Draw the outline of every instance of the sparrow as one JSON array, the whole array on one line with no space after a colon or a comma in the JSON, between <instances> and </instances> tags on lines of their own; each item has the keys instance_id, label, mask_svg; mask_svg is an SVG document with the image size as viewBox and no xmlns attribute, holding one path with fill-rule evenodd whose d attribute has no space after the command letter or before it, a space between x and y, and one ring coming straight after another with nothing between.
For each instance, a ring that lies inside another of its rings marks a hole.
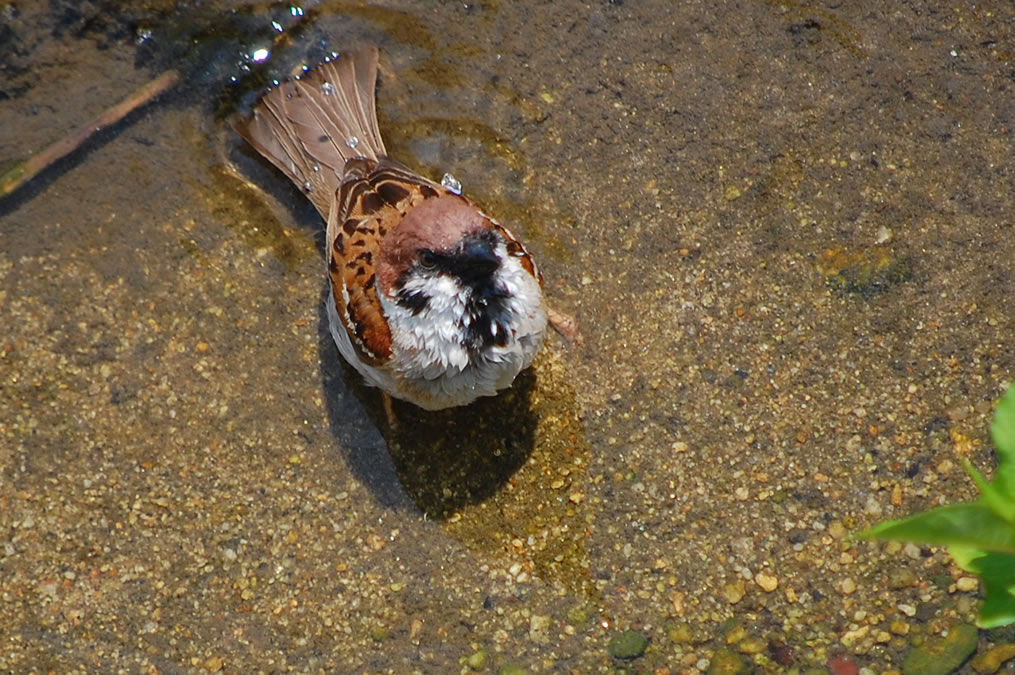
<instances>
[{"instance_id":1,"label":"sparrow","mask_svg":"<svg viewBox=\"0 0 1015 675\"><path fill-rule=\"evenodd\" d=\"M456 181L447 177L441 184L425 178L387 155L378 127L375 104L378 51L373 45L345 52L270 90L256 105L250 117L233 121L238 133L301 189L326 221L326 260L330 283L327 311L330 331L341 355L371 384L391 396L431 411L461 406L509 387L517 375L530 365L543 344L549 315L542 295L542 278L531 255L508 229L461 194ZM390 398L384 402L391 418Z\"/></svg>"}]
</instances>

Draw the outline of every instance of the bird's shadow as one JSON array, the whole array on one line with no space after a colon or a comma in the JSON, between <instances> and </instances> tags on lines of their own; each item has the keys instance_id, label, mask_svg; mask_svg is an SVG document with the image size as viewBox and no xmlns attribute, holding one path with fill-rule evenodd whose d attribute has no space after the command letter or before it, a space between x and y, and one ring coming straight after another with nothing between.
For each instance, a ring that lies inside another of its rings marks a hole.
<instances>
[{"instance_id":1,"label":"bird's shadow","mask_svg":"<svg viewBox=\"0 0 1015 675\"><path fill-rule=\"evenodd\" d=\"M480 503L495 494L526 461L534 448L537 420L529 406L536 379L531 368L518 375L513 386L495 397L482 398L467 406L439 411L426 411L406 402L393 401L397 427L391 428L385 415L380 390L366 385L362 377L341 358L330 335L325 303L331 300L325 288L318 310L319 342L322 382L332 435L339 441L351 470L380 503L391 507L404 505L406 497L429 518L443 520L467 505Z\"/></svg>"}]
</instances>

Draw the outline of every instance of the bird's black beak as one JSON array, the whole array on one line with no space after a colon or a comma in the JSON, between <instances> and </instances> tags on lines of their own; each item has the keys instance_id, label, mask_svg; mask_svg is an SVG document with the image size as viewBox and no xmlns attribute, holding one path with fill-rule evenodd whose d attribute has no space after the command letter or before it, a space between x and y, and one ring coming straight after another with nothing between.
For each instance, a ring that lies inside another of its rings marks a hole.
<instances>
[{"instance_id":1,"label":"bird's black beak","mask_svg":"<svg viewBox=\"0 0 1015 675\"><path fill-rule=\"evenodd\" d=\"M496 241L491 237L479 235L467 238L460 249L454 257L453 268L454 273L466 283L475 283L488 279L499 267L500 261L496 253Z\"/></svg>"}]
</instances>

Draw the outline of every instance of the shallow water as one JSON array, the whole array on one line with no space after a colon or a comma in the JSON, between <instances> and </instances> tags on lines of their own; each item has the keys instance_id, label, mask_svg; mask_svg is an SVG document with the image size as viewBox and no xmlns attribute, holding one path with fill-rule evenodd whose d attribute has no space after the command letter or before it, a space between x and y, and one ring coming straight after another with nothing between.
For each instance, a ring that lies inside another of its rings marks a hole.
<instances>
[{"instance_id":1,"label":"shallow water","mask_svg":"<svg viewBox=\"0 0 1015 675\"><path fill-rule=\"evenodd\" d=\"M1015 125L1015 13L1007 2L950 7L918 2L887 10L882 3L500 2L305 3L301 18L282 5L220 1L201 3L15 3L0 12L0 162L21 159L70 132L168 67L181 68L190 82L113 127L0 204L0 605L0 668L33 670L443 672L517 664L533 672L698 672L726 647L769 670L822 666L839 657L879 672L899 666L913 636L932 636L976 615L976 594L955 590L960 572L940 550L849 541L844 536L878 520L974 496L958 454L989 471L995 462L987 432L993 403L1015 373L1011 344L1015 263L1012 130ZM339 358L325 329L320 221L302 195L241 145L225 121L252 88L334 48L371 41L382 47L379 116L391 154L438 180L445 170L524 238L540 263L551 303L580 321L583 344L552 340L534 368L505 396L433 416L399 405L400 431L388 431L378 399ZM646 653L630 662L611 658L610 638L630 628L650 639ZM266 44L273 56L247 74L243 56ZM981 649L1004 635L982 632Z\"/></svg>"}]
</instances>

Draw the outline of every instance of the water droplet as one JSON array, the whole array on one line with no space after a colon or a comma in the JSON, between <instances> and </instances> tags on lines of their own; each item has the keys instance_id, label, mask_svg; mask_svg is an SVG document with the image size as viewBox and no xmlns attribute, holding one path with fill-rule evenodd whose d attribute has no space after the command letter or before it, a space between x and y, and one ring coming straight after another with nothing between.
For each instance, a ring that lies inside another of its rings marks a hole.
<instances>
[{"instance_id":1,"label":"water droplet","mask_svg":"<svg viewBox=\"0 0 1015 675\"><path fill-rule=\"evenodd\" d=\"M355 149L359 145L360 141L357 136L350 136L345 141L346 145L351 149Z\"/></svg>"},{"instance_id":2,"label":"water droplet","mask_svg":"<svg viewBox=\"0 0 1015 675\"><path fill-rule=\"evenodd\" d=\"M312 187L313 187L310 181L306 181L303 185L304 188L307 193L312 192Z\"/></svg>"},{"instance_id":3,"label":"water droplet","mask_svg":"<svg viewBox=\"0 0 1015 675\"><path fill-rule=\"evenodd\" d=\"M330 96L334 95L335 91L335 87L329 82L325 82L320 86L321 93L325 96Z\"/></svg>"},{"instance_id":4,"label":"water droplet","mask_svg":"<svg viewBox=\"0 0 1015 675\"><path fill-rule=\"evenodd\" d=\"M320 170L320 166L318 165L314 165L312 168L314 172L319 172Z\"/></svg>"},{"instance_id":5,"label":"water droplet","mask_svg":"<svg viewBox=\"0 0 1015 675\"><path fill-rule=\"evenodd\" d=\"M147 28L139 27L136 32L136 44L140 46L146 42L152 37L153 33L151 29Z\"/></svg>"},{"instance_id":6,"label":"water droplet","mask_svg":"<svg viewBox=\"0 0 1015 675\"><path fill-rule=\"evenodd\" d=\"M270 55L270 50L266 48L258 48L251 53L250 57L252 61L257 62L261 62L266 60Z\"/></svg>"},{"instance_id":7,"label":"water droplet","mask_svg":"<svg viewBox=\"0 0 1015 675\"><path fill-rule=\"evenodd\" d=\"M339 57L339 53L335 51L331 51L330 53L330 57L333 59L337 59Z\"/></svg>"},{"instance_id":8,"label":"water droplet","mask_svg":"<svg viewBox=\"0 0 1015 675\"><path fill-rule=\"evenodd\" d=\"M462 186L460 182L450 173L445 173L440 184L449 191L455 194L461 194Z\"/></svg>"},{"instance_id":9,"label":"water droplet","mask_svg":"<svg viewBox=\"0 0 1015 675\"><path fill-rule=\"evenodd\" d=\"M280 84L279 80L275 79L273 79L272 82L273 86L276 87L280 86Z\"/></svg>"},{"instance_id":10,"label":"water droplet","mask_svg":"<svg viewBox=\"0 0 1015 675\"><path fill-rule=\"evenodd\" d=\"M305 72L309 71L309 66L305 64L301 66L302 71Z\"/></svg>"},{"instance_id":11,"label":"water droplet","mask_svg":"<svg viewBox=\"0 0 1015 675\"><path fill-rule=\"evenodd\" d=\"M282 33L284 30L281 24L277 21L272 20L271 24L272 26L278 33Z\"/></svg>"},{"instance_id":12,"label":"water droplet","mask_svg":"<svg viewBox=\"0 0 1015 675\"><path fill-rule=\"evenodd\" d=\"M290 12L292 16L296 17L300 17L304 16L304 11L301 7L293 5L295 6L290 6Z\"/></svg>"}]
</instances>

